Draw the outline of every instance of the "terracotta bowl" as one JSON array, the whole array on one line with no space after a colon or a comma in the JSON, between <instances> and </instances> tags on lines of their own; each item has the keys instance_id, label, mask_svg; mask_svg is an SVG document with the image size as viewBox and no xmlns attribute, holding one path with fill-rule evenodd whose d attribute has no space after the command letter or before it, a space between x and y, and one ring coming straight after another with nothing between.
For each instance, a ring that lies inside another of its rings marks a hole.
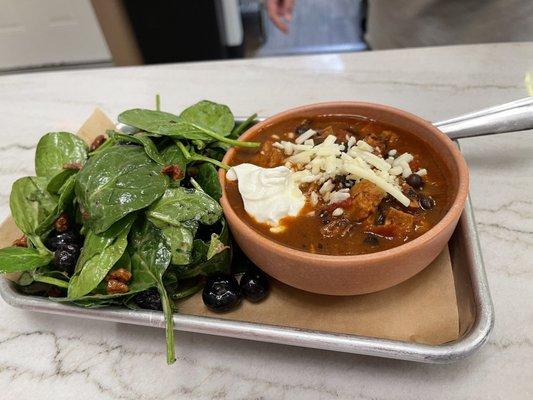
<instances>
[{"instance_id":1,"label":"terracotta bowl","mask_svg":"<svg viewBox=\"0 0 533 400\"><path fill-rule=\"evenodd\" d=\"M468 191L468 172L466 163L456 145L445 135L427 121L409 113L389 106L358 102L332 102L309 105L289 110L271 117L249 129L240 140L253 140L257 132L287 119L300 118L311 118L320 115L355 115L367 117L396 127L408 131L422 139L439 154L451 173L449 180L453 194L453 202L448 212L439 223L423 235L398 247L370 254L349 256L319 255L290 248L273 241L253 229L237 216L227 199L225 189L225 172L221 169L219 177L223 193L221 203L230 228L237 242L247 256L260 268L273 277L291 286L311 292L332 295L354 295L375 292L391 287L408 279L427 267L445 247L455 228L465 204ZM235 150L231 148L225 156L223 162L228 163L233 157Z\"/></svg>"}]
</instances>

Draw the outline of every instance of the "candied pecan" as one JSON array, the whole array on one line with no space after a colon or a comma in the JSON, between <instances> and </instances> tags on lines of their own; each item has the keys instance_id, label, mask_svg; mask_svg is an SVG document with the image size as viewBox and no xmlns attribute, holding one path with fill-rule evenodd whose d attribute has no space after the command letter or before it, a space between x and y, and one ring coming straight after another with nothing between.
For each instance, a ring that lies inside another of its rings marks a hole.
<instances>
[{"instance_id":1,"label":"candied pecan","mask_svg":"<svg viewBox=\"0 0 533 400\"><path fill-rule=\"evenodd\" d=\"M81 170L82 166L80 163L67 163L63 165L63 168L69 170Z\"/></svg>"},{"instance_id":2,"label":"candied pecan","mask_svg":"<svg viewBox=\"0 0 533 400\"><path fill-rule=\"evenodd\" d=\"M57 232L64 232L68 230L69 226L69 219L67 214L63 212L54 222L54 227Z\"/></svg>"},{"instance_id":3,"label":"candied pecan","mask_svg":"<svg viewBox=\"0 0 533 400\"><path fill-rule=\"evenodd\" d=\"M107 139L105 135L98 135L93 141L90 146L90 150L91 152L94 151L100 147Z\"/></svg>"},{"instance_id":4,"label":"candied pecan","mask_svg":"<svg viewBox=\"0 0 533 400\"><path fill-rule=\"evenodd\" d=\"M175 181L179 180L179 179L183 178L183 172L180 167L181 166L173 164L171 165L167 165L162 168L161 173L162 173L169 176Z\"/></svg>"},{"instance_id":5,"label":"candied pecan","mask_svg":"<svg viewBox=\"0 0 533 400\"><path fill-rule=\"evenodd\" d=\"M109 272L106 277L106 281L112 280L116 280L120 282L125 283L129 282L131 280L132 276L131 272L124 268L119 268L117 269Z\"/></svg>"},{"instance_id":6,"label":"candied pecan","mask_svg":"<svg viewBox=\"0 0 533 400\"><path fill-rule=\"evenodd\" d=\"M124 283L114 279L111 279L107 282L106 291L109 294L127 293L129 290L129 286Z\"/></svg>"},{"instance_id":7,"label":"candied pecan","mask_svg":"<svg viewBox=\"0 0 533 400\"><path fill-rule=\"evenodd\" d=\"M17 239L13 242L13 246L20 247L28 247L27 238L25 235L22 235L21 237Z\"/></svg>"},{"instance_id":8,"label":"candied pecan","mask_svg":"<svg viewBox=\"0 0 533 400\"><path fill-rule=\"evenodd\" d=\"M47 295L50 297L61 297L64 295L60 289L59 288L55 286L51 286L48 290L48 291Z\"/></svg>"}]
</instances>

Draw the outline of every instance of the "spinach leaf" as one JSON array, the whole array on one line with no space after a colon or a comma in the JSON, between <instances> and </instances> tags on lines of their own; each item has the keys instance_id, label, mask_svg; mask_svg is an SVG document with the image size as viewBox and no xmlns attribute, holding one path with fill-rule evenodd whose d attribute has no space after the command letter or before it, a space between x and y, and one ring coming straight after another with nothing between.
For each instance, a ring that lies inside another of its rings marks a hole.
<instances>
[{"instance_id":1,"label":"spinach leaf","mask_svg":"<svg viewBox=\"0 0 533 400\"><path fill-rule=\"evenodd\" d=\"M199 260L186 266L173 266L173 269L176 273L179 279L185 279L198 276L198 275L209 276L218 273L230 273L231 257L231 252L227 249L217 254L208 260L206 257L209 246L200 240L195 240L194 243L193 258L198 258Z\"/></svg>"},{"instance_id":2,"label":"spinach leaf","mask_svg":"<svg viewBox=\"0 0 533 400\"><path fill-rule=\"evenodd\" d=\"M183 120L205 131L211 131L223 136L229 136L234 126L234 117L230 109L225 105L220 104L205 100L203 100L185 109L180 115Z\"/></svg>"},{"instance_id":3,"label":"spinach leaf","mask_svg":"<svg viewBox=\"0 0 533 400\"><path fill-rule=\"evenodd\" d=\"M35 169L38 176L51 178L62 171L65 164L76 163L84 164L87 158L87 145L82 139L72 133L64 132L52 132L43 136L39 141L37 145L35 159Z\"/></svg>"},{"instance_id":4,"label":"spinach leaf","mask_svg":"<svg viewBox=\"0 0 533 400\"><path fill-rule=\"evenodd\" d=\"M77 175L75 191L81 207L88 215L87 226L97 234L105 231L114 223L131 212L147 207L160 197L164 193L168 183L166 178L160 171L161 167L150 159L142 148L136 146L116 145L90 158L83 169Z\"/></svg>"},{"instance_id":5,"label":"spinach leaf","mask_svg":"<svg viewBox=\"0 0 533 400\"><path fill-rule=\"evenodd\" d=\"M47 191L53 194L57 194L61 188L67 180L69 178L74 175L79 171L76 169L64 169L50 179L46 187Z\"/></svg>"},{"instance_id":6,"label":"spinach leaf","mask_svg":"<svg viewBox=\"0 0 533 400\"><path fill-rule=\"evenodd\" d=\"M171 144L163 149L161 152L161 157L165 165L178 165L185 172L187 162L186 158L181 149L175 144Z\"/></svg>"},{"instance_id":7,"label":"spinach leaf","mask_svg":"<svg viewBox=\"0 0 533 400\"><path fill-rule=\"evenodd\" d=\"M74 302L80 305L86 306L89 304L94 304L100 302L104 303L110 300L122 298L126 298L155 286L152 280L146 280L144 274L132 274L132 279L127 283L129 291L125 293L107 294L105 290L105 281L101 282L96 290L96 293L86 295L79 297L74 300L68 297L60 298L54 298L55 301L64 302ZM121 257L116 263L113 268L125 268L131 271L131 260L128 251L125 251Z\"/></svg>"},{"instance_id":8,"label":"spinach leaf","mask_svg":"<svg viewBox=\"0 0 533 400\"><path fill-rule=\"evenodd\" d=\"M65 272L54 270L56 267L52 265L46 265L35 269L28 271L23 272L18 279L17 284L21 286L27 286L36 282L44 283L62 288L63 289L68 289L68 281L69 277Z\"/></svg>"},{"instance_id":9,"label":"spinach leaf","mask_svg":"<svg viewBox=\"0 0 533 400\"><path fill-rule=\"evenodd\" d=\"M128 244L127 238L135 216L131 214L117 222L105 232L98 234L90 230L87 233L81 253L76 266L75 273L70 280L68 291L68 297L71 299L77 299L89 293L97 287L99 283L103 280L109 271L122 256Z\"/></svg>"},{"instance_id":10,"label":"spinach leaf","mask_svg":"<svg viewBox=\"0 0 533 400\"><path fill-rule=\"evenodd\" d=\"M185 115L190 119L185 119L176 115L159 111L144 109L133 109L122 112L118 117L119 122L138 128L153 134L168 136L178 139L200 140L205 141L221 141L235 146L248 147L258 147L260 143L239 141L225 137L224 135L212 130L207 124L207 120L204 116L198 121L193 121L190 113ZM220 123L216 118L220 118L217 116L213 120L217 130L223 129L226 125L225 118L221 118Z\"/></svg>"},{"instance_id":11,"label":"spinach leaf","mask_svg":"<svg viewBox=\"0 0 533 400\"><path fill-rule=\"evenodd\" d=\"M218 178L218 174L216 168L212 164L208 163L203 163L197 166L198 172L196 180L200 185L205 192L215 200L219 201L222 195L222 190Z\"/></svg>"},{"instance_id":12,"label":"spinach leaf","mask_svg":"<svg viewBox=\"0 0 533 400\"><path fill-rule=\"evenodd\" d=\"M9 247L0 249L0 273L7 273L31 270L49 264L53 258L53 254L46 251L40 251L34 248L20 247Z\"/></svg>"},{"instance_id":13,"label":"spinach leaf","mask_svg":"<svg viewBox=\"0 0 533 400\"><path fill-rule=\"evenodd\" d=\"M40 274L33 274L33 278L35 282L39 282L49 284L49 285L53 285L64 289L68 289L68 282L64 280L56 278L52 276Z\"/></svg>"},{"instance_id":14,"label":"spinach leaf","mask_svg":"<svg viewBox=\"0 0 533 400\"><path fill-rule=\"evenodd\" d=\"M179 279L191 278L200 275L208 276L220 272L228 273L230 270L232 256L229 238L229 231L225 220L223 219L220 235L212 234L210 244L198 239L194 240L193 246L193 250L190 264L183 266L173 266L172 269L176 274Z\"/></svg>"},{"instance_id":15,"label":"spinach leaf","mask_svg":"<svg viewBox=\"0 0 533 400\"><path fill-rule=\"evenodd\" d=\"M211 163L219 167L224 169L229 170L229 166L215 159L196 153L193 148L187 148L181 141L176 141L176 144L182 152L187 162L202 161Z\"/></svg>"},{"instance_id":16,"label":"spinach leaf","mask_svg":"<svg viewBox=\"0 0 533 400\"><path fill-rule=\"evenodd\" d=\"M171 263L177 265L185 265L191 263L191 256L193 245L194 237L198 228L198 222L194 220L185 221L177 226L170 225L161 223L160 221L148 219L161 229L161 232L168 244L171 251Z\"/></svg>"},{"instance_id":17,"label":"spinach leaf","mask_svg":"<svg viewBox=\"0 0 533 400\"><path fill-rule=\"evenodd\" d=\"M138 220L134 227L130 236L130 245L128 250L131 257L133 275L145 282L151 282L153 286L156 286L160 294L166 325L167 359L167 363L171 364L175 361L174 344L173 319L173 311L171 303L163 282L163 275L170 264L171 256L170 250L165 240L160 231L150 221L144 220Z\"/></svg>"},{"instance_id":18,"label":"spinach leaf","mask_svg":"<svg viewBox=\"0 0 533 400\"><path fill-rule=\"evenodd\" d=\"M113 139L117 141L122 141L139 144L143 146L146 153L152 160L161 165L164 165L164 162L158 151L156 146L152 140L144 133L138 133L133 135L129 135L121 133L114 131L108 131L109 136Z\"/></svg>"},{"instance_id":19,"label":"spinach leaf","mask_svg":"<svg viewBox=\"0 0 533 400\"><path fill-rule=\"evenodd\" d=\"M47 179L42 177L26 177L16 180L13 185L10 196L10 205L11 213L19 229L35 243L36 237L36 232L41 223L47 219L53 212L57 203L56 197L51 195L46 189Z\"/></svg>"},{"instance_id":20,"label":"spinach leaf","mask_svg":"<svg viewBox=\"0 0 533 400\"><path fill-rule=\"evenodd\" d=\"M36 234L41 235L50 229L53 223L61 214L72 202L74 198L74 191L76 179L75 176L70 176L64 184L59 191L59 198L56 205L52 211L39 225L36 230Z\"/></svg>"},{"instance_id":21,"label":"spinach leaf","mask_svg":"<svg viewBox=\"0 0 533 400\"><path fill-rule=\"evenodd\" d=\"M160 199L150 206L146 214L151 220L155 220L179 227L182 222L190 220L195 220L207 225L210 225L219 220L222 214L222 210L218 202L205 193L194 189L188 189L181 187L177 188L168 188Z\"/></svg>"},{"instance_id":22,"label":"spinach leaf","mask_svg":"<svg viewBox=\"0 0 533 400\"><path fill-rule=\"evenodd\" d=\"M218 254L224 251L230 247L227 245L227 241L225 244L222 240L216 233L213 233L206 253L206 259L209 260L216 256Z\"/></svg>"},{"instance_id":23,"label":"spinach leaf","mask_svg":"<svg viewBox=\"0 0 533 400\"><path fill-rule=\"evenodd\" d=\"M162 134L160 133L179 121L179 116L169 113L155 110L143 109L130 109L119 114L118 119L119 122L139 129L148 132L156 134Z\"/></svg>"}]
</instances>

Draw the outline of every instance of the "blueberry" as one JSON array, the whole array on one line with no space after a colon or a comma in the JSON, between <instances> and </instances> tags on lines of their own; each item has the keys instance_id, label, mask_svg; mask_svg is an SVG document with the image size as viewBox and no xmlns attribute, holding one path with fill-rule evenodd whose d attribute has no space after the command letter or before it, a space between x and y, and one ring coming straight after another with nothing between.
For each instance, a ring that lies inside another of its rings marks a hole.
<instances>
[{"instance_id":1,"label":"blueberry","mask_svg":"<svg viewBox=\"0 0 533 400\"><path fill-rule=\"evenodd\" d=\"M241 300L241 290L234 276L226 274L219 274L214 276L209 277L204 287L202 294L202 298L205 305L211 310L217 312L222 312L231 310L239 304Z\"/></svg>"},{"instance_id":2,"label":"blueberry","mask_svg":"<svg viewBox=\"0 0 533 400\"><path fill-rule=\"evenodd\" d=\"M246 272L241 278L240 285L241 290L243 294L246 299L252 302L256 302L260 301L265 298L268 294L269 288L269 283L268 279L265 274L255 268L254 270Z\"/></svg>"},{"instance_id":3,"label":"blueberry","mask_svg":"<svg viewBox=\"0 0 533 400\"><path fill-rule=\"evenodd\" d=\"M157 310L161 311L162 309L161 297L157 289L152 288L135 295L133 299L137 306L144 309Z\"/></svg>"},{"instance_id":4,"label":"blueberry","mask_svg":"<svg viewBox=\"0 0 533 400\"><path fill-rule=\"evenodd\" d=\"M53 264L57 269L68 273L69 275L73 273L75 268L76 263L79 256L79 246L72 244L66 244L59 247L54 253L54 257Z\"/></svg>"},{"instance_id":5,"label":"blueberry","mask_svg":"<svg viewBox=\"0 0 533 400\"><path fill-rule=\"evenodd\" d=\"M64 245L71 244L77 245L79 240L79 239L75 232L71 231L66 231L61 233L54 231L49 235L46 241L46 245L50 250L55 251L60 247Z\"/></svg>"},{"instance_id":6,"label":"blueberry","mask_svg":"<svg viewBox=\"0 0 533 400\"><path fill-rule=\"evenodd\" d=\"M417 189L421 189L424 185L424 182L422 178L422 177L415 173L411 173L406 179L406 182L413 188L419 190Z\"/></svg>"}]
</instances>

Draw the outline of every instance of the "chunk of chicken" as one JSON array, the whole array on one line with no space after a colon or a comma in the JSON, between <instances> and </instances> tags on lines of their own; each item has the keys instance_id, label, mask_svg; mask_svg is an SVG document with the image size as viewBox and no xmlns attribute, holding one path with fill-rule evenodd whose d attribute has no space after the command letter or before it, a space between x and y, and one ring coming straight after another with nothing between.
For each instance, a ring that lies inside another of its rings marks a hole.
<instances>
[{"instance_id":1,"label":"chunk of chicken","mask_svg":"<svg viewBox=\"0 0 533 400\"><path fill-rule=\"evenodd\" d=\"M373 183L367 180L362 180L351 188L350 192L352 200L349 206L345 210L345 216L353 222L359 222L366 219L375 213L380 203L387 193L378 187Z\"/></svg>"},{"instance_id":2,"label":"chunk of chicken","mask_svg":"<svg viewBox=\"0 0 533 400\"><path fill-rule=\"evenodd\" d=\"M385 153L389 148L393 147L398 140L398 135L391 131L386 130L379 133L372 132L363 139L371 146L375 148L377 147L382 155L385 155Z\"/></svg>"},{"instance_id":3,"label":"chunk of chicken","mask_svg":"<svg viewBox=\"0 0 533 400\"><path fill-rule=\"evenodd\" d=\"M403 235L412 230L414 223L414 216L405 212L399 210L395 208L390 208L387 214L385 224L389 224L393 225L397 227L399 232Z\"/></svg>"},{"instance_id":4,"label":"chunk of chicken","mask_svg":"<svg viewBox=\"0 0 533 400\"><path fill-rule=\"evenodd\" d=\"M266 168L270 168L279 166L284 164L287 157L282 150L275 147L273 147L273 141L266 141L262 146L260 152L254 157L253 164L260 165Z\"/></svg>"},{"instance_id":5,"label":"chunk of chicken","mask_svg":"<svg viewBox=\"0 0 533 400\"><path fill-rule=\"evenodd\" d=\"M405 237L414 229L415 217L412 215L392 207L388 210L384 225L373 226L369 228L370 232L386 237Z\"/></svg>"}]
</instances>

